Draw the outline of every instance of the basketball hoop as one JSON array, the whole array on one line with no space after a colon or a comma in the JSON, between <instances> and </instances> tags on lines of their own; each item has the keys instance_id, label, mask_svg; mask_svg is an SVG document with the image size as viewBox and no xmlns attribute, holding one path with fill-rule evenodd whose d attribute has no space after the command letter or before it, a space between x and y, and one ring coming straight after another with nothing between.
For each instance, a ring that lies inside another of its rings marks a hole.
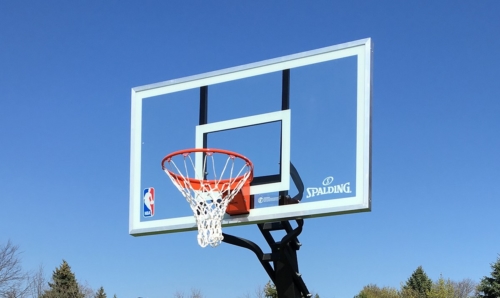
<instances>
[{"instance_id":1,"label":"basketball hoop","mask_svg":"<svg viewBox=\"0 0 500 298\"><path fill-rule=\"evenodd\" d=\"M222 220L225 213L233 215L248 213L250 206L250 197L249 193L250 183L253 178L253 164L249 159L242 155L230 151L218 149L194 148L174 152L166 156L162 161L162 168L177 188L187 200L195 216L198 228L198 242L201 247L209 245L213 247L218 246L223 239L222 232ZM195 155L195 160L191 157Z\"/></svg>"}]
</instances>

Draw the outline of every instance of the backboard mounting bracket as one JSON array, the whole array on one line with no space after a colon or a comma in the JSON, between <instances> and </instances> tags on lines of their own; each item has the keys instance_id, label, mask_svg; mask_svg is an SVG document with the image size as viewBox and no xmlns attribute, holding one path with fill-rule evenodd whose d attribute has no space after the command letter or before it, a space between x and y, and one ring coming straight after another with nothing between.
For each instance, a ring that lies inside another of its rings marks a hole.
<instances>
[{"instance_id":1,"label":"backboard mounting bracket","mask_svg":"<svg viewBox=\"0 0 500 298\"><path fill-rule=\"evenodd\" d=\"M301 245L297 237L302 231L304 219L296 219L297 227L293 229L289 221L271 222L258 224L258 227L271 249L271 253L263 253L260 247L253 242L249 240L230 235L223 233L224 238L223 242L248 249L255 253L255 254L275 285L277 290L278 297L289 298L312 297L299 272L298 267L297 255L296 251L300 249ZM270 231L284 230L287 234L279 241L275 241ZM273 261L273 266L269 263Z\"/></svg>"}]
</instances>

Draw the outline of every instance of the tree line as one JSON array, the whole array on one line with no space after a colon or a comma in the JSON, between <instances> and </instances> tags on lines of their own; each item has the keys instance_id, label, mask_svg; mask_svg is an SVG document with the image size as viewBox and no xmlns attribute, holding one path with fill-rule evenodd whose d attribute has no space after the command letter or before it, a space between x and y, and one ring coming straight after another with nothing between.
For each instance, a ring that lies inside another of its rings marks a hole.
<instances>
[{"instance_id":1,"label":"tree line","mask_svg":"<svg viewBox=\"0 0 500 298\"><path fill-rule=\"evenodd\" d=\"M354 298L478 298L482 297L487 298L500 298L500 254L494 263L491 264L492 271L490 276L484 276L481 280L479 284L470 279L464 279L460 281L454 281L441 277L434 281L429 278L421 266L416 269L405 283L398 289L391 287L380 287L374 284L370 284L364 287Z\"/></svg>"},{"instance_id":2,"label":"tree line","mask_svg":"<svg viewBox=\"0 0 500 298\"><path fill-rule=\"evenodd\" d=\"M5 244L0 246L0 298L108 298L102 286L94 291L90 286L78 282L68 263L64 259L60 266L54 270L50 281L46 281L43 266L40 266L35 272L26 272L22 270L19 246L15 245L10 240Z\"/></svg>"},{"instance_id":3,"label":"tree line","mask_svg":"<svg viewBox=\"0 0 500 298\"><path fill-rule=\"evenodd\" d=\"M108 298L102 286L94 291L90 286L78 282L68 263L64 259L61 265L54 270L50 281L46 281L42 265L36 272L24 272L21 265L19 247L9 241L4 245L0 245L0 298ZM441 277L435 281L430 279L421 266L416 269L405 283L398 289L391 287L380 287L374 284L367 285L353 298L481 298L500 298L500 254L495 262L491 263L491 276L485 276L477 283L470 279L465 279L457 282ZM278 298L275 286L269 281L263 288L259 287L253 296L257 298ZM173 298L204 298L202 292L197 289L192 289L190 294L186 295L181 292L174 293ZM252 298L249 293L242 298ZM319 294L315 294L311 297L319 298ZM112 298L117 298L115 294Z\"/></svg>"}]
</instances>

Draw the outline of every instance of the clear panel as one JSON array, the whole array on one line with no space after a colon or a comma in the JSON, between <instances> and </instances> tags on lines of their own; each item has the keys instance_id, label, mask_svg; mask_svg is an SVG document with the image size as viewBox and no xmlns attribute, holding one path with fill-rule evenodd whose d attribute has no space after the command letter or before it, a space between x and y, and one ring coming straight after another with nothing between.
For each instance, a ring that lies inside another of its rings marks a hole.
<instances>
[{"instance_id":1,"label":"clear panel","mask_svg":"<svg viewBox=\"0 0 500 298\"><path fill-rule=\"evenodd\" d=\"M302 203L327 199L355 196L356 170L357 70L357 56L337 60L291 69L290 107L292 112L292 120L291 161L297 169L306 187ZM290 196L296 194L291 189Z\"/></svg>"}]
</instances>

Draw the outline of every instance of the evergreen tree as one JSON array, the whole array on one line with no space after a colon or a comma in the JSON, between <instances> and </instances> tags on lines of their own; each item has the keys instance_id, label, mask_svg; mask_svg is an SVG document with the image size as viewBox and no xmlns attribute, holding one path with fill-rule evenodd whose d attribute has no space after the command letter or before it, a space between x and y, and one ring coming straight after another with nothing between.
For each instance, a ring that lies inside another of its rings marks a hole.
<instances>
[{"instance_id":1,"label":"evergreen tree","mask_svg":"<svg viewBox=\"0 0 500 298\"><path fill-rule=\"evenodd\" d=\"M97 290L97 292L94 297L97 298L106 298L107 296L102 286Z\"/></svg>"},{"instance_id":2,"label":"evergreen tree","mask_svg":"<svg viewBox=\"0 0 500 298\"><path fill-rule=\"evenodd\" d=\"M278 295L276 287L271 281L267 281L269 282L264 286L264 292L265 298L278 298ZM310 293L311 296L308 297L319 298L320 298L319 294ZM301 295L301 297L306 297L302 295ZM259 293L259 297L261 297L260 295Z\"/></svg>"},{"instance_id":3,"label":"evergreen tree","mask_svg":"<svg viewBox=\"0 0 500 298\"><path fill-rule=\"evenodd\" d=\"M433 284L431 289L428 293L428 297L431 298L457 298L456 294L455 293L455 289L452 281L448 279L449 280L445 280L441 275L439 279L439 280L434 283Z\"/></svg>"},{"instance_id":4,"label":"evergreen tree","mask_svg":"<svg viewBox=\"0 0 500 298\"><path fill-rule=\"evenodd\" d=\"M428 293L430 292L432 285L432 280L428 277L420 265L413 273L407 281L403 287L403 291L410 291L415 293L417 298L424 298L428 297Z\"/></svg>"},{"instance_id":5,"label":"evergreen tree","mask_svg":"<svg viewBox=\"0 0 500 298\"><path fill-rule=\"evenodd\" d=\"M41 298L84 298L84 296L81 292L78 285L76 278L67 262L64 260L60 267L55 269L52 276L52 282L49 282L49 289L45 291Z\"/></svg>"},{"instance_id":6,"label":"evergreen tree","mask_svg":"<svg viewBox=\"0 0 500 298\"><path fill-rule=\"evenodd\" d=\"M481 297L492 298L496 298L500 297L500 255L496 262L491 265L492 270L491 277L486 276L482 278L480 283L477 289L479 293L478 296Z\"/></svg>"},{"instance_id":7,"label":"evergreen tree","mask_svg":"<svg viewBox=\"0 0 500 298\"><path fill-rule=\"evenodd\" d=\"M264 292L266 298L278 298L277 290L274 284L270 281L267 281L269 282L265 285Z\"/></svg>"},{"instance_id":8,"label":"evergreen tree","mask_svg":"<svg viewBox=\"0 0 500 298\"><path fill-rule=\"evenodd\" d=\"M371 284L370 285L364 286L360 293L354 298L399 298L399 294L397 290L393 288L387 287L379 288L377 285Z\"/></svg>"}]
</instances>

